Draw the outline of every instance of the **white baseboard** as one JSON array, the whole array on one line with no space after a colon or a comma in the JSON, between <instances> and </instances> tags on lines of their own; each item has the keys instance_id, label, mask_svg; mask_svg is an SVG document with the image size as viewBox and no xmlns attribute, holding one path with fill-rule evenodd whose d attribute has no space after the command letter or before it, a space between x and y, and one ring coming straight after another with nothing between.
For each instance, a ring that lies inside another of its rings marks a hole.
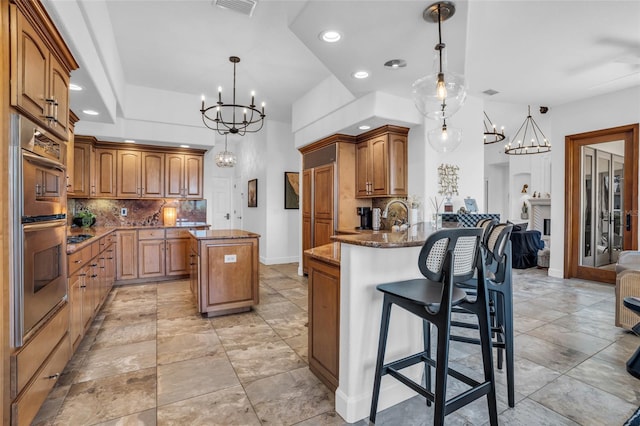
<instances>
[{"instance_id":1,"label":"white baseboard","mask_svg":"<svg viewBox=\"0 0 640 426\"><path fill-rule=\"evenodd\" d=\"M563 270L555 268L549 268L548 271L548 276L553 277L560 278L564 278Z\"/></svg>"},{"instance_id":2,"label":"white baseboard","mask_svg":"<svg viewBox=\"0 0 640 426\"><path fill-rule=\"evenodd\" d=\"M284 264L289 263L295 263L299 262L299 256L282 257L272 258L266 258L261 256L260 258L260 262L266 265Z\"/></svg>"}]
</instances>

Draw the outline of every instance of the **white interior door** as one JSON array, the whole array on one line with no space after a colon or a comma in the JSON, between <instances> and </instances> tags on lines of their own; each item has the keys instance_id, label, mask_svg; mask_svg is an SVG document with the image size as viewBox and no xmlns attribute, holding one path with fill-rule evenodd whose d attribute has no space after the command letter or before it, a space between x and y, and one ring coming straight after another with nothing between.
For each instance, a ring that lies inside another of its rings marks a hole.
<instances>
[{"instance_id":1,"label":"white interior door","mask_svg":"<svg viewBox=\"0 0 640 426\"><path fill-rule=\"evenodd\" d=\"M232 225L232 219L231 178L227 177L213 177L212 194L212 214L213 218L212 229L231 229Z\"/></svg>"}]
</instances>

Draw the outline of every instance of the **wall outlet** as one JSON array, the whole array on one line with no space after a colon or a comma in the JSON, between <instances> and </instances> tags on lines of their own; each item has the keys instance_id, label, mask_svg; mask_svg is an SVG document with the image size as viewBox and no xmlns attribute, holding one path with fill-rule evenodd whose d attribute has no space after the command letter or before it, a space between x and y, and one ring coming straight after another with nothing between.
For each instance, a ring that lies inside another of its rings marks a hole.
<instances>
[{"instance_id":1,"label":"wall outlet","mask_svg":"<svg viewBox=\"0 0 640 426\"><path fill-rule=\"evenodd\" d=\"M123 216L127 216L128 212L128 209L126 208L121 208L120 211L120 215Z\"/></svg>"}]
</instances>

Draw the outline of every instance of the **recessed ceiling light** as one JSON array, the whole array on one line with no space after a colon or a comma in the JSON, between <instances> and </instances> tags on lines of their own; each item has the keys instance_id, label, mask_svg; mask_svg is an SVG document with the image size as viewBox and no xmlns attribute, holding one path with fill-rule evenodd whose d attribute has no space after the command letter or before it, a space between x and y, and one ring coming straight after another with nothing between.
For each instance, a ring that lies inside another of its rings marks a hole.
<instances>
[{"instance_id":1,"label":"recessed ceiling light","mask_svg":"<svg viewBox=\"0 0 640 426\"><path fill-rule=\"evenodd\" d=\"M178 145L182 148L188 148L191 146L184 144Z\"/></svg>"},{"instance_id":2,"label":"recessed ceiling light","mask_svg":"<svg viewBox=\"0 0 640 426\"><path fill-rule=\"evenodd\" d=\"M405 60L401 59L393 59L384 63L384 66L391 69L396 69L406 67L407 64Z\"/></svg>"},{"instance_id":3,"label":"recessed ceiling light","mask_svg":"<svg viewBox=\"0 0 640 426\"><path fill-rule=\"evenodd\" d=\"M69 90L74 91L82 91L83 89L84 88L76 84L71 83L69 86Z\"/></svg>"},{"instance_id":4,"label":"recessed ceiling light","mask_svg":"<svg viewBox=\"0 0 640 426\"><path fill-rule=\"evenodd\" d=\"M337 42L341 39L341 35L338 31L332 30L327 30L320 33L319 36L320 39L328 43L333 43Z\"/></svg>"},{"instance_id":5,"label":"recessed ceiling light","mask_svg":"<svg viewBox=\"0 0 640 426\"><path fill-rule=\"evenodd\" d=\"M98 112L94 110L87 110L89 109L81 111L85 114L95 116L99 115L99 112Z\"/></svg>"},{"instance_id":6,"label":"recessed ceiling light","mask_svg":"<svg viewBox=\"0 0 640 426\"><path fill-rule=\"evenodd\" d=\"M369 73L366 71L358 71L353 73L353 77L357 79L364 79L368 77L369 77Z\"/></svg>"},{"instance_id":7,"label":"recessed ceiling light","mask_svg":"<svg viewBox=\"0 0 640 426\"><path fill-rule=\"evenodd\" d=\"M371 128L371 126L367 125L362 125L358 127L358 129L363 130L367 130Z\"/></svg>"},{"instance_id":8,"label":"recessed ceiling light","mask_svg":"<svg viewBox=\"0 0 640 426\"><path fill-rule=\"evenodd\" d=\"M135 140L129 139L125 139L124 142L127 143L135 143Z\"/></svg>"}]
</instances>

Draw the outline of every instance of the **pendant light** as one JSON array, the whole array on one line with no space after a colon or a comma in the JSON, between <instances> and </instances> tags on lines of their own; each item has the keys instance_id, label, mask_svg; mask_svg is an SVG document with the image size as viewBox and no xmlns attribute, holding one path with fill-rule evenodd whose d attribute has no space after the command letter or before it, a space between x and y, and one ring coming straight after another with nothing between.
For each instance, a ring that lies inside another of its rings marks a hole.
<instances>
[{"instance_id":1,"label":"pendant light","mask_svg":"<svg viewBox=\"0 0 640 426\"><path fill-rule=\"evenodd\" d=\"M438 43L435 47L434 64L434 71L430 74L419 79L413 83L412 90L413 99L417 109L425 116L431 119L438 120L449 118L459 110L466 100L466 90L464 77L447 70L446 46L442 39L441 23L454 15L455 7L452 2L442 1L431 5L423 11L423 19L429 22L438 23Z\"/></svg>"},{"instance_id":2,"label":"pendant light","mask_svg":"<svg viewBox=\"0 0 640 426\"><path fill-rule=\"evenodd\" d=\"M514 155L526 155L542 153L551 151L551 144L531 115L530 106L528 106L528 114L524 121L512 139L513 143L512 146L511 140L505 147L505 154Z\"/></svg>"},{"instance_id":3,"label":"pendant light","mask_svg":"<svg viewBox=\"0 0 640 426\"><path fill-rule=\"evenodd\" d=\"M428 140L432 148L438 152L447 153L455 150L462 142L462 133L460 129L448 127L445 118L441 127L437 127L429 131L427 135Z\"/></svg>"},{"instance_id":4,"label":"pendant light","mask_svg":"<svg viewBox=\"0 0 640 426\"><path fill-rule=\"evenodd\" d=\"M215 161L217 166L223 168L229 168L234 167L237 162L237 159L235 154L227 150L227 137L228 133L225 133L225 147L224 151L218 152L215 157Z\"/></svg>"}]
</instances>

